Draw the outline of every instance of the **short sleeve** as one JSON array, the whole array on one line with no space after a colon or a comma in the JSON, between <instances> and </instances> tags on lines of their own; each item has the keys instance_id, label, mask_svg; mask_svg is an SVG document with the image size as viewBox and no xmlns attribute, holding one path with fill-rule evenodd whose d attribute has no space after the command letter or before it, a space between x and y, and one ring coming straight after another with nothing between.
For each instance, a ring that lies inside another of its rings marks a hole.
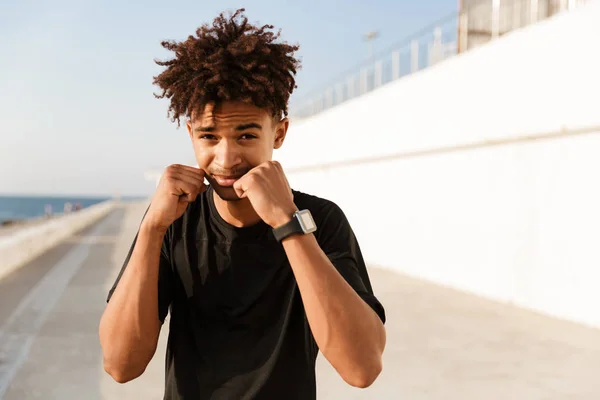
<instances>
[{"instance_id":1,"label":"short sleeve","mask_svg":"<svg viewBox=\"0 0 600 400\"><path fill-rule=\"evenodd\" d=\"M386 320L384 307L374 295L367 269L357 240L348 220L339 206L329 201L320 212L316 213L323 219L317 222L317 239L323 251L341 275L357 293L376 313L384 324Z\"/></svg>"},{"instance_id":2,"label":"short sleeve","mask_svg":"<svg viewBox=\"0 0 600 400\"><path fill-rule=\"evenodd\" d=\"M169 230L164 238L161 249L159 264L158 295L158 301L159 319L163 323L167 315L172 300L173 292L173 273L169 253L170 255L169 244ZM106 302L109 302L129 262L139 235L139 230L138 230L120 271L118 276L108 294Z\"/></svg>"}]
</instances>

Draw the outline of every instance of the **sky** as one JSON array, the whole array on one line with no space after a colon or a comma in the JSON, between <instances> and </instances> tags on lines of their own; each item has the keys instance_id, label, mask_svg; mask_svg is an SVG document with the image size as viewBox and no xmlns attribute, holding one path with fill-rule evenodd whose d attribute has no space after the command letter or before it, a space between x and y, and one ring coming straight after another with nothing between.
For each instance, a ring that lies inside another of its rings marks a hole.
<instances>
[{"instance_id":1,"label":"sky","mask_svg":"<svg viewBox=\"0 0 600 400\"><path fill-rule=\"evenodd\" d=\"M246 8L246 15L251 23L275 25L283 40L301 45L298 53L303 65L296 78L298 87L292 96L291 103L307 97L339 74L364 61L368 56L368 48L362 37L366 32L379 31L379 36L374 42L375 54L438 20L456 12L458 0L328 0L277 1L267 0L236 1L148 0L0 0L0 194L111 196L117 194L128 196L148 196L154 191L155 183L144 179L144 171L176 163L189 163L195 158L184 125L179 128L167 118L168 100L153 98L159 89L152 85L152 78L162 71L153 60L170 58L171 54L160 46L162 40L184 40L204 23L210 23L220 12Z\"/></svg>"}]
</instances>

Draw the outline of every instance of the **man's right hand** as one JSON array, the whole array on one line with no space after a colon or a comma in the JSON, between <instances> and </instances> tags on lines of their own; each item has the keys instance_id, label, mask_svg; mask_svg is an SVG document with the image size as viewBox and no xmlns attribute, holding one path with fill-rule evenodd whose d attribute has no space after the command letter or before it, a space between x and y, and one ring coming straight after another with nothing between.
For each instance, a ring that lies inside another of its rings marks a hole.
<instances>
[{"instance_id":1,"label":"man's right hand","mask_svg":"<svg viewBox=\"0 0 600 400\"><path fill-rule=\"evenodd\" d=\"M152 229L162 231L166 231L172 223L183 215L189 203L195 201L198 195L206 190L206 186L204 183L205 172L199 168L176 164L167 167L162 175L143 223Z\"/></svg>"}]
</instances>

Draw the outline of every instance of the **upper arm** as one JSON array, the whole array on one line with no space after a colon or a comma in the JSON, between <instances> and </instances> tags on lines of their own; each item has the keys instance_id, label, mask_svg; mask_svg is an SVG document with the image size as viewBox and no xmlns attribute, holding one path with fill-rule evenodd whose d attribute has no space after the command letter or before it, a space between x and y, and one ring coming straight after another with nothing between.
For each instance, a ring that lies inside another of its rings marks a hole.
<instances>
[{"instance_id":1,"label":"upper arm","mask_svg":"<svg viewBox=\"0 0 600 400\"><path fill-rule=\"evenodd\" d=\"M384 324L386 320L385 311L383 306L374 294L367 270L358 241L344 213L335 203L329 202L320 215L320 221L318 221L317 239L321 248L339 273L356 292L377 314Z\"/></svg>"},{"instance_id":2,"label":"upper arm","mask_svg":"<svg viewBox=\"0 0 600 400\"><path fill-rule=\"evenodd\" d=\"M173 271L171 261L169 245L169 230L163 240L161 248L159 264L158 293L158 316L162 324L163 323L168 313L169 307L172 301L173 295ZM109 291L106 302L109 302L129 262L137 240L139 232L135 237L118 275L112 287Z\"/></svg>"}]
</instances>

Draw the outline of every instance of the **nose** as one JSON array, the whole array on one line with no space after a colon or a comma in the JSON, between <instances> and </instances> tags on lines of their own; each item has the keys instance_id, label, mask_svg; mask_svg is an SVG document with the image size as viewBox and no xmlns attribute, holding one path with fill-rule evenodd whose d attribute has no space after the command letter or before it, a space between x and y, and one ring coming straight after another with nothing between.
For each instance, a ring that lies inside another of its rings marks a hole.
<instances>
[{"instance_id":1,"label":"nose","mask_svg":"<svg viewBox=\"0 0 600 400\"><path fill-rule=\"evenodd\" d=\"M218 166L223 169L228 170L233 168L238 165L242 162L242 158L237 144L228 140L224 139L218 143L215 149L215 161Z\"/></svg>"}]
</instances>

